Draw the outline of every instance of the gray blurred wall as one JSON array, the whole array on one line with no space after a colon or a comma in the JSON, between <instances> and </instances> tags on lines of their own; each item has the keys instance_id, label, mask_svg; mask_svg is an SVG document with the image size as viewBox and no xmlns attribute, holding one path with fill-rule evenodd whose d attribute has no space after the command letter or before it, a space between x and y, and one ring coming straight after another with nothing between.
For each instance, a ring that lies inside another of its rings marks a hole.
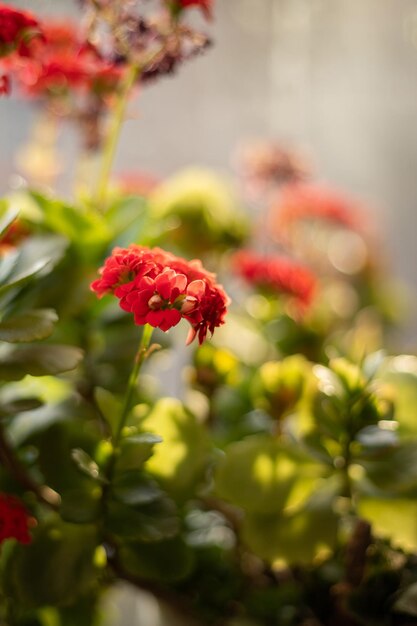
<instances>
[{"instance_id":1,"label":"gray blurred wall","mask_svg":"<svg viewBox=\"0 0 417 626\"><path fill-rule=\"evenodd\" d=\"M417 222L417 0L217 0L216 21L211 28L215 45L204 57L183 66L175 79L166 79L146 89L132 110L134 117L125 126L116 165L116 170L139 169L165 174L192 163L228 170L232 151L245 138L271 136L299 145L313 155L322 178L360 195L369 201L387 234L387 241L396 271L417 290L416 252ZM0 187L4 187L14 169L12 156L17 145L23 141L28 131L32 114L28 105L16 99L1 99L0 104ZM39 10L59 12L73 10L74 6L64 0L34 0L10 3ZM69 132L64 140L68 168L75 150L76 139Z\"/></svg>"}]
</instances>

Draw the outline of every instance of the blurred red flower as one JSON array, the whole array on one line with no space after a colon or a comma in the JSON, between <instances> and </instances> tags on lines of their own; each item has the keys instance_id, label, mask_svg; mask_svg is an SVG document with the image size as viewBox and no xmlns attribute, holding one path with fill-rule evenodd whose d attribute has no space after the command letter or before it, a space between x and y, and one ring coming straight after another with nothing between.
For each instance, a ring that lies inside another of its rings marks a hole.
<instances>
[{"instance_id":1,"label":"blurred red flower","mask_svg":"<svg viewBox=\"0 0 417 626\"><path fill-rule=\"evenodd\" d=\"M13 50L17 49L20 54L27 55L27 44L32 35L40 33L38 20L29 12L17 10L4 4L0 4L0 56L8 54Z\"/></svg>"},{"instance_id":2,"label":"blurred red flower","mask_svg":"<svg viewBox=\"0 0 417 626\"><path fill-rule=\"evenodd\" d=\"M292 225L303 220L318 220L327 222L359 232L363 232L366 228L366 220L359 204L330 188L320 185L304 183L287 184L282 190L276 202L271 208L270 220L272 228L278 238L285 237Z\"/></svg>"},{"instance_id":3,"label":"blurred red flower","mask_svg":"<svg viewBox=\"0 0 417 626\"><path fill-rule=\"evenodd\" d=\"M251 251L243 250L236 253L233 257L233 265L235 272L251 285L262 288L275 293L289 296L294 299L301 308L305 308L311 305L317 286L316 276L307 268L286 257L279 256L265 257Z\"/></svg>"},{"instance_id":4,"label":"blurred red flower","mask_svg":"<svg viewBox=\"0 0 417 626\"><path fill-rule=\"evenodd\" d=\"M212 11L214 0L178 0L178 3L181 9L185 9L193 7L197 7L201 9L206 17L211 20L212 15Z\"/></svg>"},{"instance_id":5,"label":"blurred red flower","mask_svg":"<svg viewBox=\"0 0 417 626\"><path fill-rule=\"evenodd\" d=\"M192 341L197 335L200 343L204 341L209 330L212 334L215 328L223 324L229 300L222 287L216 283L216 276L206 271L198 260L188 261L158 248L151 249L133 244L127 248L115 248L99 271L102 277L92 283L91 288L99 297L112 292L120 301L121 309L134 314L134 320L137 325L149 324L166 331L175 326L184 318L190 323L191 327L187 343Z\"/></svg>"},{"instance_id":6,"label":"blurred red flower","mask_svg":"<svg viewBox=\"0 0 417 626\"><path fill-rule=\"evenodd\" d=\"M22 544L27 544L31 542L31 537L29 533L29 528L31 525L31 518L22 503L15 497L5 493L0 493L0 544L8 538L14 538Z\"/></svg>"},{"instance_id":7,"label":"blurred red flower","mask_svg":"<svg viewBox=\"0 0 417 626\"><path fill-rule=\"evenodd\" d=\"M74 24L55 22L45 22L42 26L45 39L33 41L30 45L31 55L26 59L15 59L14 66L14 76L28 95L36 96L49 95L60 95L70 90L77 90L87 93L91 91L102 96L113 91L118 88L124 69L103 58L100 53L94 46L87 42Z\"/></svg>"},{"instance_id":8,"label":"blurred red flower","mask_svg":"<svg viewBox=\"0 0 417 626\"><path fill-rule=\"evenodd\" d=\"M29 229L20 219L16 219L0 237L0 255L5 252L13 248L17 245L23 240L27 238L30 233Z\"/></svg>"}]
</instances>

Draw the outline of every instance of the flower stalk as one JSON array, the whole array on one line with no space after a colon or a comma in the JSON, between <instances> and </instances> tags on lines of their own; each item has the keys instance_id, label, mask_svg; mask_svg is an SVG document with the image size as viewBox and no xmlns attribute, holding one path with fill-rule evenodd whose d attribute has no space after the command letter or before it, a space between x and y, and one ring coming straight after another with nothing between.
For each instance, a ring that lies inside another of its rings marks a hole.
<instances>
[{"instance_id":1,"label":"flower stalk","mask_svg":"<svg viewBox=\"0 0 417 626\"><path fill-rule=\"evenodd\" d=\"M103 150L103 157L99 174L94 201L99 211L105 211L107 198L109 180L116 153L120 135L125 116L127 106L131 92L137 79L140 74L140 68L138 64L133 64L129 67L119 93Z\"/></svg>"},{"instance_id":2,"label":"flower stalk","mask_svg":"<svg viewBox=\"0 0 417 626\"><path fill-rule=\"evenodd\" d=\"M132 404L132 400L134 395L137 381L143 362L146 360L153 331L153 327L146 323L143 328L143 332L138 350L136 354L134 366L130 375L128 383L124 402L117 430L114 436L114 447L117 448L124 427Z\"/></svg>"}]
</instances>

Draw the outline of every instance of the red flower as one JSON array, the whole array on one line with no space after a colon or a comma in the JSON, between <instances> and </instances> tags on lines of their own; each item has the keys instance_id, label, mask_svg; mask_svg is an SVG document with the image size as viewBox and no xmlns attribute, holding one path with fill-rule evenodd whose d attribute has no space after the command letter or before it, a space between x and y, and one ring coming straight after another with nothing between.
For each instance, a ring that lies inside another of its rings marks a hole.
<instances>
[{"instance_id":1,"label":"red flower","mask_svg":"<svg viewBox=\"0 0 417 626\"><path fill-rule=\"evenodd\" d=\"M43 24L44 39L33 41L30 46L30 58L23 60L15 60L14 65L15 75L17 80L28 94L35 96L62 94L69 90L76 90L86 93L92 91L100 95L104 95L117 89L123 74L123 69L103 59L98 50L83 38L76 26L70 23L63 24L59 23L47 23Z\"/></svg>"},{"instance_id":2,"label":"red flower","mask_svg":"<svg viewBox=\"0 0 417 626\"><path fill-rule=\"evenodd\" d=\"M10 79L8 75L6 74L2 74L4 75L0 75L0 95L8 95L10 92Z\"/></svg>"},{"instance_id":3,"label":"red flower","mask_svg":"<svg viewBox=\"0 0 417 626\"><path fill-rule=\"evenodd\" d=\"M201 344L209 331L213 333L215 328L223 324L229 300L221 286L216 283L216 277L205 270L199 261L190 262L158 248L151 249L136 245L132 245L126 249L116 248L100 270L101 278L92 283L91 288L99 297L112 292L120 301L121 309L134 314L134 320L137 325L149 324L166 331L175 326L184 318L191 324L192 328L187 342L192 341L197 334Z\"/></svg>"},{"instance_id":4,"label":"red flower","mask_svg":"<svg viewBox=\"0 0 417 626\"><path fill-rule=\"evenodd\" d=\"M285 235L287 230L295 223L302 220L319 220L329 222L361 233L365 228L365 222L363 214L358 204L329 188L317 185L296 183L290 184L283 188L278 201L272 208L271 215L272 226L278 236Z\"/></svg>"},{"instance_id":5,"label":"red flower","mask_svg":"<svg viewBox=\"0 0 417 626\"><path fill-rule=\"evenodd\" d=\"M189 8L193 7L197 7L201 9L207 19L211 19L212 15L213 1L215 0L177 0L178 5L180 10Z\"/></svg>"},{"instance_id":6,"label":"red flower","mask_svg":"<svg viewBox=\"0 0 417 626\"><path fill-rule=\"evenodd\" d=\"M249 283L276 293L290 296L303 308L308 307L312 302L317 286L317 280L315 276L310 270L288 258L279 256L269 257L264 257L250 251L243 250L235 254L233 258L234 270Z\"/></svg>"},{"instance_id":7,"label":"red flower","mask_svg":"<svg viewBox=\"0 0 417 626\"><path fill-rule=\"evenodd\" d=\"M28 12L20 11L0 3L0 95L6 95L10 93L10 79L9 74L14 68L13 58L30 56L30 43L33 38L42 38L43 36L36 18Z\"/></svg>"},{"instance_id":8,"label":"red flower","mask_svg":"<svg viewBox=\"0 0 417 626\"><path fill-rule=\"evenodd\" d=\"M29 532L29 528L31 524L31 519L23 505L18 499L8 494L0 493L0 544L8 538L14 538L22 544L26 544L30 543L31 539Z\"/></svg>"},{"instance_id":9,"label":"red flower","mask_svg":"<svg viewBox=\"0 0 417 626\"><path fill-rule=\"evenodd\" d=\"M14 9L12 7L0 4L0 56L7 54L11 51L17 49L19 53L25 55L27 52L27 45L28 39L31 35L31 31L40 34L38 21L31 13Z\"/></svg>"},{"instance_id":10,"label":"red flower","mask_svg":"<svg viewBox=\"0 0 417 626\"><path fill-rule=\"evenodd\" d=\"M30 231L26 225L20 220L16 219L0 237L0 255L4 252L6 252L17 245L29 235Z\"/></svg>"}]
</instances>

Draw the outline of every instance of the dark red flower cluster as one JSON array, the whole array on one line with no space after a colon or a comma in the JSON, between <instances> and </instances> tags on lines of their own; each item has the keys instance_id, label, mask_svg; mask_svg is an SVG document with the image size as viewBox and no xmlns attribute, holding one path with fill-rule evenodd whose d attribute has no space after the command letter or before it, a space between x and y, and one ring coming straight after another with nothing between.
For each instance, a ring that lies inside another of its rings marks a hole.
<instances>
[{"instance_id":1,"label":"dark red flower cluster","mask_svg":"<svg viewBox=\"0 0 417 626\"><path fill-rule=\"evenodd\" d=\"M27 238L30 233L29 229L20 219L16 219L0 237L0 255L12 249L17 245L23 240Z\"/></svg>"},{"instance_id":2,"label":"dark red flower cluster","mask_svg":"<svg viewBox=\"0 0 417 626\"><path fill-rule=\"evenodd\" d=\"M17 50L20 54L25 55L28 51L27 46L28 42L32 35L40 33L38 20L29 12L17 10L4 4L0 4L0 56L8 54L12 51Z\"/></svg>"},{"instance_id":3,"label":"dark red flower cluster","mask_svg":"<svg viewBox=\"0 0 417 626\"><path fill-rule=\"evenodd\" d=\"M301 308L306 308L311 304L317 288L317 280L314 274L307 268L286 257L279 256L265 257L251 251L243 250L236 253L233 258L234 271L252 285L280 294L292 297Z\"/></svg>"},{"instance_id":4,"label":"dark red flower cluster","mask_svg":"<svg viewBox=\"0 0 417 626\"><path fill-rule=\"evenodd\" d=\"M119 85L124 72L122 68L104 59L98 50L92 45L86 41L75 25L66 23L43 23L44 40L38 41L33 41L30 46L31 54L27 59L14 62L14 76L28 95L36 96L65 94L70 89L87 93L92 92L99 95L103 95L113 92Z\"/></svg>"},{"instance_id":5,"label":"dark red flower cluster","mask_svg":"<svg viewBox=\"0 0 417 626\"><path fill-rule=\"evenodd\" d=\"M273 228L278 236L285 235L291 225L303 220L317 220L329 222L361 233L365 228L365 222L363 212L357 203L347 198L343 195L329 188L313 184L302 183L288 184L282 191L276 204L271 209L271 220Z\"/></svg>"},{"instance_id":6,"label":"dark red flower cluster","mask_svg":"<svg viewBox=\"0 0 417 626\"><path fill-rule=\"evenodd\" d=\"M22 544L26 544L30 543L31 539L29 532L29 528L31 524L31 518L22 503L16 498L8 494L0 493L0 544L8 538L14 538Z\"/></svg>"},{"instance_id":7,"label":"dark red flower cluster","mask_svg":"<svg viewBox=\"0 0 417 626\"><path fill-rule=\"evenodd\" d=\"M206 17L210 20L212 16L213 0L178 0L181 9L185 9L193 7L197 7L201 9Z\"/></svg>"},{"instance_id":8,"label":"dark red flower cluster","mask_svg":"<svg viewBox=\"0 0 417 626\"><path fill-rule=\"evenodd\" d=\"M300 181L308 177L310 173L310 169L304 159L298 154L285 148L280 145L270 141L259 141L247 145L242 148L239 155L239 159L243 175L252 181L261 184L280 185L286 183L296 181Z\"/></svg>"},{"instance_id":9,"label":"dark red flower cluster","mask_svg":"<svg viewBox=\"0 0 417 626\"><path fill-rule=\"evenodd\" d=\"M179 323L182 318L186 319L192 326L186 343L191 342L197 335L200 345L205 339L209 330L212 334L215 328L223 325L229 299L222 287L216 283L216 276L206 271L198 260L187 261L159 248L152 249L132 244L127 248L115 248L100 270L101 278L92 283L91 288L100 297L106 294L114 294L120 301L121 309L134 314L134 320L137 325L149 324L166 331Z\"/></svg>"},{"instance_id":10,"label":"dark red flower cluster","mask_svg":"<svg viewBox=\"0 0 417 626\"><path fill-rule=\"evenodd\" d=\"M2 95L10 93L10 79L9 74L11 69L9 59L2 60L11 55L18 57L30 57L30 43L34 37L42 38L42 33L37 19L31 13L14 9L4 4L0 4L0 57L1 61L0 74L0 95Z\"/></svg>"}]
</instances>

